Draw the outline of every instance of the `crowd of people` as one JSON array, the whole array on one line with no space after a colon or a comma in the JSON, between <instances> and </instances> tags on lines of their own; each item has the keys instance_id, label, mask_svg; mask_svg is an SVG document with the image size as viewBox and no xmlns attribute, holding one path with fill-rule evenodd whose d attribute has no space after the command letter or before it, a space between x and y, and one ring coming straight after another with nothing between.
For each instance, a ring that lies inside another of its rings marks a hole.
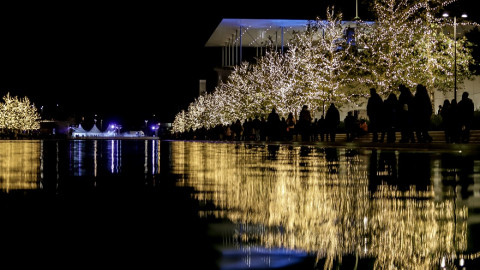
<instances>
[{"instance_id":1,"label":"crowd of people","mask_svg":"<svg viewBox=\"0 0 480 270\"><path fill-rule=\"evenodd\" d=\"M400 132L401 137L399 142L412 142L427 143L432 142L432 138L429 134L431 119L433 112L432 103L425 85L418 84L414 95L404 84L399 86L399 94L398 99L395 93L390 93L386 100L383 101L374 88L370 88L370 95L367 105L367 114L370 121L369 125L369 129L372 134L372 142L384 142L386 135L386 141L391 143L396 141L396 132ZM458 104L454 98L451 102L447 99L445 100L440 113L443 122L443 126L445 133L445 142L450 143L469 143L470 133L474 118L474 106L473 102L469 97L468 92L463 92L462 99Z\"/></svg>"},{"instance_id":2,"label":"crowd of people","mask_svg":"<svg viewBox=\"0 0 480 270\"><path fill-rule=\"evenodd\" d=\"M339 112L334 103L331 103L324 116L319 119L313 117L307 105L303 106L297 119L293 113L289 113L286 119L278 114L274 107L266 118L257 116L254 118L249 118L243 122L238 119L229 125L217 125L213 128L209 129L201 128L195 131L191 130L185 134L177 135L177 138L189 139L226 140L251 141L290 141L294 140L309 141L329 141L334 142L341 121Z\"/></svg>"},{"instance_id":3,"label":"crowd of people","mask_svg":"<svg viewBox=\"0 0 480 270\"><path fill-rule=\"evenodd\" d=\"M372 133L372 142L382 142L393 143L397 141L396 134L400 134L399 142L404 143L429 143L433 140L429 133L431 119L433 112L432 104L426 86L418 84L414 95L406 85L399 85L399 97L392 91L384 101L373 87L371 88L366 108L369 123L364 119L359 119L357 114L349 112L343 121L347 141L352 141L368 132ZM324 114L318 119L313 117L307 105L303 106L297 119L293 113L289 113L286 119L278 114L274 107L265 119L265 117L248 118L243 122L239 119L229 125L218 125L210 129L201 128L181 135L183 139L218 140L257 141L290 141L294 140L335 142L341 121L339 111L332 102ZM443 121L443 126L445 133L445 142L450 143L469 143L471 129L474 117L474 107L473 102L468 96L468 92L464 92L460 102L446 100L439 111Z\"/></svg>"}]
</instances>

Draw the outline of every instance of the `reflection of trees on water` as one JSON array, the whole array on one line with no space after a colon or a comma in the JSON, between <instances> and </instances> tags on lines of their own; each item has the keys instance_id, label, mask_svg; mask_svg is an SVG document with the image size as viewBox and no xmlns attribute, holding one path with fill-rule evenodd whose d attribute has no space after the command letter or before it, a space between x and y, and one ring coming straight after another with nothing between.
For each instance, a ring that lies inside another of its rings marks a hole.
<instances>
[{"instance_id":1,"label":"reflection of trees on water","mask_svg":"<svg viewBox=\"0 0 480 270\"><path fill-rule=\"evenodd\" d=\"M281 247L315 252L327 268L331 268L345 256L353 255L362 258L375 258L375 267L380 269L393 267L413 269L427 269L439 265L443 257L454 258L458 252L466 251L467 245L467 208L455 206L455 198L447 198L436 202L431 181L430 163L431 158L428 154L417 156L402 153L373 151L362 153L341 149L315 149L308 146L296 147L279 146L275 151L276 159L264 158L271 155L270 150L260 147L240 147L229 144L207 144L195 142L174 142L172 148L173 167L175 172L184 176L181 185L195 187L197 200L214 202L215 210L202 211L201 215L227 218L243 228L240 238L244 245L262 245L269 248Z\"/></svg>"},{"instance_id":2,"label":"reflection of trees on water","mask_svg":"<svg viewBox=\"0 0 480 270\"><path fill-rule=\"evenodd\" d=\"M441 156L441 165L442 169L441 173L442 177L442 183L445 188L452 190L452 192L456 193L455 189L459 189L462 199L466 199L471 196L473 192L468 190L468 187L474 183L474 168L475 162L473 158L469 155L461 154L462 153L453 154L443 153Z\"/></svg>"},{"instance_id":3,"label":"reflection of trees on water","mask_svg":"<svg viewBox=\"0 0 480 270\"><path fill-rule=\"evenodd\" d=\"M41 145L40 141L10 141L6 140L4 141L0 141L0 189L9 192L10 190L27 189L35 189L38 187L37 176L40 171L40 159Z\"/></svg>"}]
</instances>

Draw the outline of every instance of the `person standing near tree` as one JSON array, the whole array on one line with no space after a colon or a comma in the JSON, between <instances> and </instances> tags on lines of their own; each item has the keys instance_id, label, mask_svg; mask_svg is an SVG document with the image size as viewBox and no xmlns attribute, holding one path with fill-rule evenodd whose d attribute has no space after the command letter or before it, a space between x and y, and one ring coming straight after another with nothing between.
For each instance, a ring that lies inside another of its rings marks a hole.
<instances>
[{"instance_id":1,"label":"person standing near tree","mask_svg":"<svg viewBox=\"0 0 480 270\"><path fill-rule=\"evenodd\" d=\"M382 121L381 121L383 113L383 101L381 97L377 93L375 88L370 88L370 96L367 103L367 117L368 115L370 121L369 128L373 135L372 142L378 142L378 133L381 129L382 125Z\"/></svg>"},{"instance_id":2,"label":"person standing near tree","mask_svg":"<svg viewBox=\"0 0 480 270\"><path fill-rule=\"evenodd\" d=\"M474 115L474 105L472 100L468 97L470 93L466 92L465 91L462 95L462 99L461 100L458 104L459 123L461 127L460 136L460 142L464 143L468 143L470 138L470 131L473 123Z\"/></svg>"},{"instance_id":3,"label":"person standing near tree","mask_svg":"<svg viewBox=\"0 0 480 270\"><path fill-rule=\"evenodd\" d=\"M329 135L330 139L331 142L335 142L336 132L337 132L337 128L340 122L340 115L338 110L334 104L335 103L331 103L331 104L327 110L325 117L325 121L327 132L327 140L328 142L328 137Z\"/></svg>"},{"instance_id":4,"label":"person standing near tree","mask_svg":"<svg viewBox=\"0 0 480 270\"><path fill-rule=\"evenodd\" d=\"M443 103L442 109L440 113L440 115L442 118L442 124L444 131L445 138L445 142L448 143L452 142L451 138L452 130L452 123L453 125L452 118L452 111L450 101L446 98Z\"/></svg>"},{"instance_id":5,"label":"person standing near tree","mask_svg":"<svg viewBox=\"0 0 480 270\"><path fill-rule=\"evenodd\" d=\"M433 112L432 104L426 88L423 84L417 84L415 95L413 99L413 113L414 125L418 142L432 142L432 138L429 134L428 130L430 126L431 117Z\"/></svg>"},{"instance_id":6,"label":"person standing near tree","mask_svg":"<svg viewBox=\"0 0 480 270\"><path fill-rule=\"evenodd\" d=\"M286 129L287 135L287 140L293 140L293 137L295 130L296 121L293 115L294 114L290 112L287 117L286 122L287 125Z\"/></svg>"},{"instance_id":7,"label":"person standing near tree","mask_svg":"<svg viewBox=\"0 0 480 270\"><path fill-rule=\"evenodd\" d=\"M398 99L399 105L398 120L399 128L401 133L401 137L400 141L401 143L406 142L410 142L414 143L415 141L413 130L412 107L413 95L408 87L402 84L399 87L400 94Z\"/></svg>"},{"instance_id":8,"label":"person standing near tree","mask_svg":"<svg viewBox=\"0 0 480 270\"><path fill-rule=\"evenodd\" d=\"M307 105L303 105L302 109L299 116L299 120L297 126L299 130L300 135L301 133L302 141L310 141L311 127L312 117Z\"/></svg>"},{"instance_id":9,"label":"person standing near tree","mask_svg":"<svg viewBox=\"0 0 480 270\"><path fill-rule=\"evenodd\" d=\"M396 140L396 130L398 125L397 123L399 107L397 97L392 91L384 102L384 129L382 132L382 141L385 132L387 136L387 143L394 143Z\"/></svg>"},{"instance_id":10,"label":"person standing near tree","mask_svg":"<svg viewBox=\"0 0 480 270\"><path fill-rule=\"evenodd\" d=\"M349 142L353 141L355 137L357 127L356 126L356 119L353 115L353 113L352 111L348 111L347 115L344 120L345 131L346 133L346 140Z\"/></svg>"},{"instance_id":11,"label":"person standing near tree","mask_svg":"<svg viewBox=\"0 0 480 270\"><path fill-rule=\"evenodd\" d=\"M280 118L278 113L277 113L275 108L273 108L268 116L267 121L268 130L267 134L269 142L270 141L275 141L280 139Z\"/></svg>"}]
</instances>

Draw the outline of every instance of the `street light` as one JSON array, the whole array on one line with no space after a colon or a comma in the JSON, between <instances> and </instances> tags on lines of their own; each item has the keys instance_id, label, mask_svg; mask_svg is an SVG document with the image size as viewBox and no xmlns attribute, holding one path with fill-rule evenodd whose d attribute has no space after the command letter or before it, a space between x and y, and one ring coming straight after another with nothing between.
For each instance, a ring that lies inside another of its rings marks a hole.
<instances>
[{"instance_id":1,"label":"street light","mask_svg":"<svg viewBox=\"0 0 480 270\"><path fill-rule=\"evenodd\" d=\"M454 99L457 100L457 69L456 58L456 54L457 48L456 50L457 37L456 25L457 26L456 20L456 16L454 16ZM444 12L442 16L446 18L446 17L450 17L449 16L448 12ZM467 18L469 16L465 13L462 13L461 17L463 18Z\"/></svg>"}]
</instances>

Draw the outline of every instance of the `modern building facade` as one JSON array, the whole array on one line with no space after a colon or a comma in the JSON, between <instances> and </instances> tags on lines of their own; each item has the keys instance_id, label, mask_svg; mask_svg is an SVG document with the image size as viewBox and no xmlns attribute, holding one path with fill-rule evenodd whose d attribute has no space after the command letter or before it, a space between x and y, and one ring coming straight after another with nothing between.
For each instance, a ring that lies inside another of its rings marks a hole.
<instances>
[{"instance_id":1,"label":"modern building facade","mask_svg":"<svg viewBox=\"0 0 480 270\"><path fill-rule=\"evenodd\" d=\"M268 19L235 19L227 18L222 20L205 44L206 47L215 47L219 48L219 57L221 57L221 66L215 68L217 75L217 85L222 81L226 81L234 66L238 65L244 61L252 61L257 57L264 55L268 46L273 46L278 51L283 52L288 49L287 44L293 37L294 32L305 31L309 22L308 20ZM476 109L480 109L480 76L474 76L472 80L468 80L458 83L457 99L460 99L463 92L468 92L470 97L473 101ZM435 111L447 99L452 100L454 96L453 88L452 91L445 94L439 91L434 91L434 96L432 101ZM341 108L341 120L345 117L348 111L359 111L361 116L365 109L366 101L363 106L352 105ZM356 21L345 21L341 23L345 29L346 38L349 34L349 30L355 27ZM467 29L461 28L457 34L462 35Z\"/></svg>"}]
</instances>

